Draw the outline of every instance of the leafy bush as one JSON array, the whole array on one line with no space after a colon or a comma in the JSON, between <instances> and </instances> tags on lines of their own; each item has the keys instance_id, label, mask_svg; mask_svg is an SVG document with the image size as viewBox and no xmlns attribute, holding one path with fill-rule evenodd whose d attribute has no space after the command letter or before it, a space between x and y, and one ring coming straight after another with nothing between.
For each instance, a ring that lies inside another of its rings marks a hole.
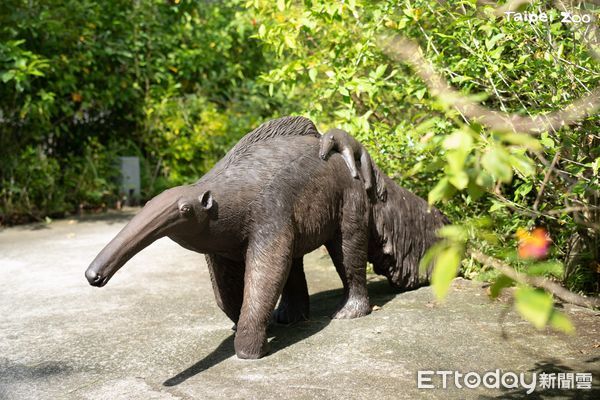
<instances>
[{"instance_id":1,"label":"leafy bush","mask_svg":"<svg viewBox=\"0 0 600 400\"><path fill-rule=\"evenodd\" d=\"M29 218L39 218L45 215L51 215L64 211L65 191L58 184L56 180L59 176L60 167L57 161L46 156L41 149L29 146L16 157L12 165L3 165L11 179L3 181L0 191L2 202L0 209L1 222L11 214L24 214L26 222Z\"/></svg>"},{"instance_id":2,"label":"leafy bush","mask_svg":"<svg viewBox=\"0 0 600 400\"><path fill-rule=\"evenodd\" d=\"M223 155L229 145L272 113L273 100L261 94L261 86L255 83L255 77L268 67L257 40L250 38L253 24L235 19L241 10L238 0L223 3L147 1L143 2L72 0L39 0L24 3L16 0L8 0L0 4L0 184L2 188L1 216L5 222L18 214L41 216L58 211L73 211L81 206L98 207L111 202L118 196L114 167L116 156L137 155L142 159L143 193L148 197L169 186L195 180ZM34 162L33 149L40 162L39 181L27 179L32 165L20 165L25 161ZM41 192L54 197L42 199ZM54 196L50 188L63 194Z\"/></svg>"}]
</instances>

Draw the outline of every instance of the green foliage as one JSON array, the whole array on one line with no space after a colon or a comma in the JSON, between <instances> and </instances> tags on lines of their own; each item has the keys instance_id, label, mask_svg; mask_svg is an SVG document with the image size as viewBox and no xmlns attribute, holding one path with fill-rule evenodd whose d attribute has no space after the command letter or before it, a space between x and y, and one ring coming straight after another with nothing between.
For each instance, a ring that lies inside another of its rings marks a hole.
<instances>
[{"instance_id":1,"label":"green foliage","mask_svg":"<svg viewBox=\"0 0 600 400\"><path fill-rule=\"evenodd\" d=\"M0 189L0 195L2 199L2 208L0 208L0 214L4 215L7 210L14 210L18 213L38 215L43 210L44 214L52 214L61 210L64 205L65 192L53 178L59 176L60 168L57 161L46 156L39 148L27 147L17 157L12 165L4 165L4 168L9 168L13 179L4 183Z\"/></svg>"},{"instance_id":2,"label":"green foliage","mask_svg":"<svg viewBox=\"0 0 600 400\"><path fill-rule=\"evenodd\" d=\"M269 68L259 44L251 35L256 31L251 21L236 18L242 10L237 0L220 3L191 2L139 1L39 0L25 2L8 0L0 3L0 187L2 192L0 218L6 221L19 214L28 214L37 218L56 211L72 211L81 206L100 207L118 197L113 163L118 155L138 155L142 160L146 197L169 186L198 179L236 140L271 114L274 101L263 94L267 91L255 78ZM23 162L41 164L35 168Z\"/></svg>"},{"instance_id":3,"label":"green foliage","mask_svg":"<svg viewBox=\"0 0 600 400\"><path fill-rule=\"evenodd\" d=\"M549 294L541 290L522 286L515 291L515 308L521 315L525 319L531 322L536 328L540 329L544 327L548 324L556 329L568 333L574 332L574 327L566 316L553 308L553 299Z\"/></svg>"},{"instance_id":4,"label":"green foliage","mask_svg":"<svg viewBox=\"0 0 600 400\"><path fill-rule=\"evenodd\" d=\"M224 154L228 144L228 129L229 120L226 114L220 113L214 104L199 96L192 94L184 97L162 98L159 103L148 103L146 112L149 134L146 138L148 146L154 149L164 165L163 170L170 185L186 183L192 178L200 176L206 171Z\"/></svg>"},{"instance_id":5,"label":"green foliage","mask_svg":"<svg viewBox=\"0 0 600 400\"><path fill-rule=\"evenodd\" d=\"M438 299L443 299L447 293L452 280L456 277L457 272L462 255L462 254L458 248L450 246L441 251L437 256L431 278L431 284L434 293Z\"/></svg>"},{"instance_id":6,"label":"green foliage","mask_svg":"<svg viewBox=\"0 0 600 400\"><path fill-rule=\"evenodd\" d=\"M494 299L498 297L503 289L509 287L513 286L514 282L515 281L505 275L500 275L490 287L490 296Z\"/></svg>"},{"instance_id":7,"label":"green foliage","mask_svg":"<svg viewBox=\"0 0 600 400\"><path fill-rule=\"evenodd\" d=\"M552 312L553 306L552 298L545 292L527 287L519 287L515 292L515 307L520 314L526 319L530 321L535 327L539 329L544 327L548 321Z\"/></svg>"},{"instance_id":8,"label":"green foliage","mask_svg":"<svg viewBox=\"0 0 600 400\"><path fill-rule=\"evenodd\" d=\"M119 148L114 145L104 146L96 138L90 138L86 144L83 157L75 157L71 160L70 165L63 173L63 182L61 186L66 190L65 199L67 203L85 207L101 206L105 209L108 203L114 203L118 197L117 183L119 178L118 161Z\"/></svg>"}]
</instances>

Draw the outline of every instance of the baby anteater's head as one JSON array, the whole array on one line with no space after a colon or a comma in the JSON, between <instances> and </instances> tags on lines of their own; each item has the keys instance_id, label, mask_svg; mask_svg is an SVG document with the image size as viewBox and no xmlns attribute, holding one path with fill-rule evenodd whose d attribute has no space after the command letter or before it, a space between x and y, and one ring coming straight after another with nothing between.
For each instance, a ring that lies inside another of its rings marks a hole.
<instances>
[{"instance_id":1,"label":"baby anteater's head","mask_svg":"<svg viewBox=\"0 0 600 400\"><path fill-rule=\"evenodd\" d=\"M325 160L335 145L335 136L333 131L329 131L321 137L320 141L320 145L319 156L324 160Z\"/></svg>"}]
</instances>

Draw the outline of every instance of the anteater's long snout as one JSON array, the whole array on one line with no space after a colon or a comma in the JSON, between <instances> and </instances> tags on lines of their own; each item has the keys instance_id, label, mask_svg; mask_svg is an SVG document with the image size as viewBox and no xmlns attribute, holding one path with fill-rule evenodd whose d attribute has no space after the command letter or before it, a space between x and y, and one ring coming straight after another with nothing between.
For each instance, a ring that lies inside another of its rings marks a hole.
<instances>
[{"instance_id":1,"label":"anteater's long snout","mask_svg":"<svg viewBox=\"0 0 600 400\"><path fill-rule=\"evenodd\" d=\"M159 237L155 234L156 230L140 224L139 213L112 241L105 246L88 267L85 273L85 276L91 286L100 287L104 286L119 269L136 254Z\"/></svg>"},{"instance_id":2,"label":"anteater's long snout","mask_svg":"<svg viewBox=\"0 0 600 400\"><path fill-rule=\"evenodd\" d=\"M326 160L329 152L332 149L328 149L324 146L322 144L319 149L319 157L324 160Z\"/></svg>"},{"instance_id":3,"label":"anteater's long snout","mask_svg":"<svg viewBox=\"0 0 600 400\"><path fill-rule=\"evenodd\" d=\"M98 287L101 287L105 285L108 281L108 276L104 276L104 277L100 274L96 272L92 266L91 266L86 270L85 274L86 278L90 284L90 285Z\"/></svg>"},{"instance_id":4,"label":"anteater's long snout","mask_svg":"<svg viewBox=\"0 0 600 400\"><path fill-rule=\"evenodd\" d=\"M166 191L147 203L137 215L105 246L88 267L84 275L92 287L103 287L119 269L137 253L161 237L165 236L167 228L174 225L179 218L179 211L176 200L180 197L181 186Z\"/></svg>"},{"instance_id":5,"label":"anteater's long snout","mask_svg":"<svg viewBox=\"0 0 600 400\"><path fill-rule=\"evenodd\" d=\"M94 259L85 272L85 276L91 286L100 287L105 286L114 273L131 257L122 253L122 249L115 245L114 241L107 245L95 259Z\"/></svg>"}]
</instances>

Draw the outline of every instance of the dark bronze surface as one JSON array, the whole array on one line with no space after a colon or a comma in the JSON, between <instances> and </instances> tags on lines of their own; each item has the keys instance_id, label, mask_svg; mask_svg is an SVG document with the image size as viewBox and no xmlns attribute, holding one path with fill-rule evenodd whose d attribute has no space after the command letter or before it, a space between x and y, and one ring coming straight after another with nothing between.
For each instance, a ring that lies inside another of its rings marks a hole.
<instances>
[{"instance_id":1,"label":"dark bronze surface","mask_svg":"<svg viewBox=\"0 0 600 400\"><path fill-rule=\"evenodd\" d=\"M348 174L346 160L334 151L326 161L319 157L320 135L311 121L302 117L284 117L264 124L248 134L197 183L169 189L152 199L94 259L85 274L91 285L101 287L134 255L161 237L167 236L185 248L206 255L217 304L237 326L234 343L237 356L241 358L260 358L268 352L266 330L271 318L285 324L308 318L309 301L302 261L304 255L323 245L327 248L344 286L343 300L332 318L356 318L370 313L366 282L366 262L372 262L376 272L386 276L393 288L410 289L419 285L418 263L423 253L435 240L435 229L445 223L443 215L435 209L430 209L425 201L398 186L373 164L368 172L387 187L388 194L386 202L369 196L362 182ZM281 300L277 309L273 312L280 295Z\"/></svg>"},{"instance_id":2,"label":"dark bronze surface","mask_svg":"<svg viewBox=\"0 0 600 400\"><path fill-rule=\"evenodd\" d=\"M358 180L361 175L366 189L369 193L373 186L373 180L376 181L375 189L377 198L381 201L385 201L387 197L387 192L385 180L376 175L375 165L366 149L353 137L348 132L335 128L330 130L321 137L319 154L322 159L326 160L330 153L333 151L340 153L344 159L353 177ZM360 175L355 163L359 161L360 169Z\"/></svg>"}]
</instances>

